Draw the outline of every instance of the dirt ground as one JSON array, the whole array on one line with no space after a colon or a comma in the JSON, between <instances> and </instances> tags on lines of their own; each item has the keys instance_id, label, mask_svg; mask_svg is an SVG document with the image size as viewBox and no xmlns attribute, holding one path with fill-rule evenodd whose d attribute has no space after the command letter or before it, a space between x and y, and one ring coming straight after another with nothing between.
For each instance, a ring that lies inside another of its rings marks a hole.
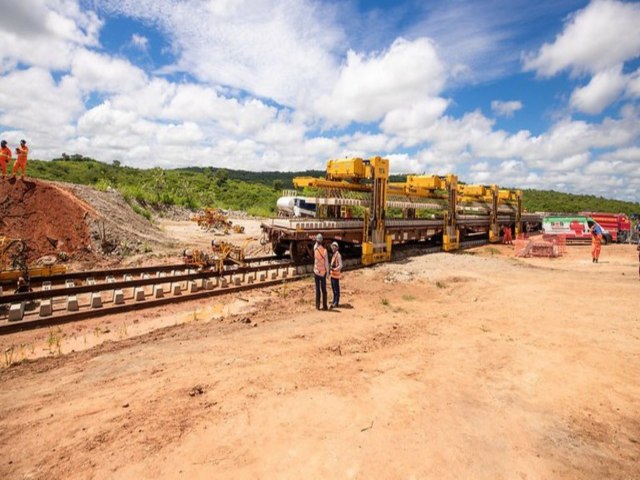
<instances>
[{"instance_id":1,"label":"dirt ground","mask_svg":"<svg viewBox=\"0 0 640 480\"><path fill-rule=\"evenodd\" d=\"M91 242L87 218L97 215L92 207L74 196L66 190L51 183L34 180L0 180L0 236L16 239L28 240L28 257L31 262L45 256L55 256L62 252L73 258L84 258L91 257Z\"/></svg>"},{"instance_id":2,"label":"dirt ground","mask_svg":"<svg viewBox=\"0 0 640 480\"><path fill-rule=\"evenodd\" d=\"M640 477L640 304L637 253L634 246L604 246L600 264L592 265L587 247L570 247L566 258L514 260L509 246L483 247L461 254L433 254L344 274L342 309L326 312L314 310L311 279L263 291L244 298L237 294L220 299L62 327L56 334L65 338L61 354L50 348L45 357L0 370L1 479L163 478L337 478L632 479ZM3 352L11 342L27 344L43 332L1 338ZM109 336L108 328L121 331L117 339ZM95 340L84 346L82 331Z\"/></svg>"},{"instance_id":3,"label":"dirt ground","mask_svg":"<svg viewBox=\"0 0 640 480\"><path fill-rule=\"evenodd\" d=\"M218 238L246 247L249 255L266 255L271 251L258 243L261 234L259 220L244 217L241 212L231 212L232 222L245 226L244 234L219 235L212 232L204 232L193 222L189 221L189 211L175 206L167 209L150 221L134 211L121 194L113 189L102 191L89 186L32 179L24 180L0 181L0 237L26 240L28 247L27 257L30 264L38 264L42 257L58 258L70 271L118 266L142 265L180 262L183 248L209 249L212 239Z\"/></svg>"}]
</instances>

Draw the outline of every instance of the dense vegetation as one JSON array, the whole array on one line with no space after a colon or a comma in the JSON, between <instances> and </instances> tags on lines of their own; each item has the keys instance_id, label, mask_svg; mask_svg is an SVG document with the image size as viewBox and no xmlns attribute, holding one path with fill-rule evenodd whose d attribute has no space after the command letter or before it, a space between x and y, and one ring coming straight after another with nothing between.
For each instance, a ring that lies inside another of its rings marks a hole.
<instances>
[{"instance_id":1,"label":"dense vegetation","mask_svg":"<svg viewBox=\"0 0 640 480\"><path fill-rule=\"evenodd\" d=\"M276 201L282 189L292 188L292 179L296 176L323 176L323 171L287 172L256 172L196 167L166 170L158 168L142 169L123 166L118 162L106 164L87 157L63 154L60 158L49 161L30 160L28 174L38 178L88 185L104 190L111 188L117 189L140 213L149 216L148 208L159 208L163 206L178 205L193 209L209 206L244 211L254 215L269 216L275 213ZM587 195L576 195L552 191L524 190L524 207L529 211L575 212L584 210L609 212L640 213L640 204ZM391 179L400 182L403 177L397 176Z\"/></svg>"}]
</instances>

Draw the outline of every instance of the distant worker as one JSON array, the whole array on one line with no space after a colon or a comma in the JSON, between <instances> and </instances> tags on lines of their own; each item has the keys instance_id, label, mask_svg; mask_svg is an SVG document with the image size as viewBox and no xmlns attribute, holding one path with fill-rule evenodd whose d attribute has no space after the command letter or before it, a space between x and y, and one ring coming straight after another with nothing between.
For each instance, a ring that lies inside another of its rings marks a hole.
<instances>
[{"instance_id":1,"label":"distant worker","mask_svg":"<svg viewBox=\"0 0 640 480\"><path fill-rule=\"evenodd\" d=\"M323 310L328 310L326 280L329 273L329 266L328 253L326 249L323 245L323 236L319 233L316 237L316 242L314 246L314 266L316 309L320 310L320 298L322 294L322 300Z\"/></svg>"},{"instance_id":2,"label":"distant worker","mask_svg":"<svg viewBox=\"0 0 640 480\"><path fill-rule=\"evenodd\" d=\"M331 287L332 287L333 297L331 308L335 308L339 307L340 295L340 281L343 264L341 255L339 251L339 246L337 242L332 242L331 247L333 254L330 265Z\"/></svg>"},{"instance_id":3,"label":"distant worker","mask_svg":"<svg viewBox=\"0 0 640 480\"><path fill-rule=\"evenodd\" d=\"M638 241L637 251L638 251L639 268L638 270L639 276L640 278L640 238Z\"/></svg>"},{"instance_id":4,"label":"distant worker","mask_svg":"<svg viewBox=\"0 0 640 480\"><path fill-rule=\"evenodd\" d=\"M598 224L594 223L590 228L592 243L592 251L591 249L592 257L592 263L598 263L599 257L601 251L602 237L603 237L601 228Z\"/></svg>"},{"instance_id":5,"label":"distant worker","mask_svg":"<svg viewBox=\"0 0 640 480\"><path fill-rule=\"evenodd\" d=\"M513 244L512 240L512 236L511 229L509 226L503 226L503 239L502 243L506 245L511 245Z\"/></svg>"},{"instance_id":6,"label":"distant worker","mask_svg":"<svg viewBox=\"0 0 640 480\"><path fill-rule=\"evenodd\" d=\"M28 293L32 291L30 287L28 282L26 281L24 277L19 277L17 283L17 287L15 291L16 294L23 293Z\"/></svg>"},{"instance_id":7,"label":"distant worker","mask_svg":"<svg viewBox=\"0 0 640 480\"><path fill-rule=\"evenodd\" d=\"M0 143L0 168L2 171L2 179L6 178L7 166L10 162L12 158L12 154L11 150L7 146L6 140L2 140Z\"/></svg>"},{"instance_id":8,"label":"distant worker","mask_svg":"<svg viewBox=\"0 0 640 480\"><path fill-rule=\"evenodd\" d=\"M17 158L13 168L13 176L16 176L17 171L21 170L21 177L23 180L26 170L27 160L29 149L24 138L20 143L20 147L17 147L16 150Z\"/></svg>"}]
</instances>

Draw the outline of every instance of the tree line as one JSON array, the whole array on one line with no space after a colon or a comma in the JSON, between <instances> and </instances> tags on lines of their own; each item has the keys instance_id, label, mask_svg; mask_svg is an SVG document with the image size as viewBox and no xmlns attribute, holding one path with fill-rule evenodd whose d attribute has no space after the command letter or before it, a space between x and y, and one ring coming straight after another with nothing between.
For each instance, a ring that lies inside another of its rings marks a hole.
<instances>
[{"instance_id":1,"label":"tree line","mask_svg":"<svg viewBox=\"0 0 640 480\"><path fill-rule=\"evenodd\" d=\"M296 172L285 172L275 171L259 172L208 167L194 167L171 169L154 168L144 169L125 166L116 160L109 164L78 154L69 155L65 153L52 161L31 160L29 164L29 175L38 178L93 186L101 190L114 189L119 191L128 202L137 204L146 216L150 216L149 210L175 205L193 209L212 207L245 211L251 215L270 216L276 214L276 201L282 190L293 188L293 178L297 176L323 177L325 171L311 170ZM628 202L589 195L579 195L546 190L526 189L524 193L524 208L531 212L542 211L562 212L595 211L632 214L640 212L640 203ZM405 175L393 175L391 181L404 181Z\"/></svg>"}]
</instances>

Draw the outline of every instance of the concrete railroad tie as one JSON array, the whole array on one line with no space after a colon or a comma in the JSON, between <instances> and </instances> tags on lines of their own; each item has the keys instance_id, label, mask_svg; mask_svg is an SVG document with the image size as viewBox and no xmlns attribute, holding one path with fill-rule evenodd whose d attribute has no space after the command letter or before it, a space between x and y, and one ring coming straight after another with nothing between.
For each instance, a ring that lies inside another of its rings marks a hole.
<instances>
[{"instance_id":1,"label":"concrete railroad tie","mask_svg":"<svg viewBox=\"0 0 640 480\"><path fill-rule=\"evenodd\" d=\"M157 298L163 298L164 296L164 290L162 286L163 285L154 285L153 292L154 297Z\"/></svg>"},{"instance_id":2,"label":"concrete railroad tie","mask_svg":"<svg viewBox=\"0 0 640 480\"><path fill-rule=\"evenodd\" d=\"M177 295L181 295L181 290L182 292L181 285L178 283L174 283L176 284L172 284L172 293L174 296Z\"/></svg>"},{"instance_id":3,"label":"concrete railroad tie","mask_svg":"<svg viewBox=\"0 0 640 480\"><path fill-rule=\"evenodd\" d=\"M118 290L114 290L113 295L113 303L117 305L122 304L124 304L124 295L123 290L119 289Z\"/></svg>"},{"instance_id":4,"label":"concrete railroad tie","mask_svg":"<svg viewBox=\"0 0 640 480\"><path fill-rule=\"evenodd\" d=\"M76 295L71 295L67 297L66 307L67 311L78 311L79 307L77 297Z\"/></svg>"},{"instance_id":5,"label":"concrete railroad tie","mask_svg":"<svg viewBox=\"0 0 640 480\"><path fill-rule=\"evenodd\" d=\"M22 302L20 303L11 305L10 308L8 316L8 321L20 321L23 319L24 313L24 303Z\"/></svg>"},{"instance_id":6,"label":"concrete railroad tie","mask_svg":"<svg viewBox=\"0 0 640 480\"><path fill-rule=\"evenodd\" d=\"M50 299L44 299L40 304L39 315L42 317L48 316L52 315L52 300Z\"/></svg>"},{"instance_id":7,"label":"concrete railroad tie","mask_svg":"<svg viewBox=\"0 0 640 480\"><path fill-rule=\"evenodd\" d=\"M91 295L91 308L100 308L103 306L100 292L93 292Z\"/></svg>"},{"instance_id":8,"label":"concrete railroad tie","mask_svg":"<svg viewBox=\"0 0 640 480\"><path fill-rule=\"evenodd\" d=\"M134 300L137 301L144 301L145 299L145 291L143 287L136 287L134 290Z\"/></svg>"}]
</instances>

